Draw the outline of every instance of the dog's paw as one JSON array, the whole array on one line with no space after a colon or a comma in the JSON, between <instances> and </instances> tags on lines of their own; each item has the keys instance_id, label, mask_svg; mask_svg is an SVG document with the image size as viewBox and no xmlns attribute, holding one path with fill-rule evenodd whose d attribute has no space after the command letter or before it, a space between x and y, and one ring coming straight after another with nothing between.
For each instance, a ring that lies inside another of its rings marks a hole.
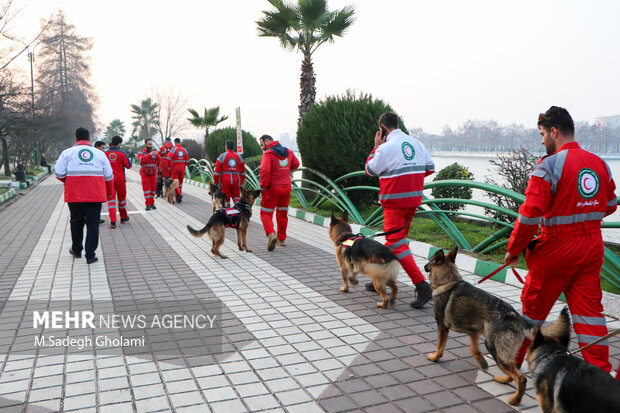
<instances>
[{"instance_id":1,"label":"dog's paw","mask_svg":"<svg viewBox=\"0 0 620 413\"><path fill-rule=\"evenodd\" d=\"M436 353L436 352L434 353L430 353L426 355L426 358L430 361L435 362L440 359L441 356Z\"/></svg>"},{"instance_id":2,"label":"dog's paw","mask_svg":"<svg viewBox=\"0 0 620 413\"><path fill-rule=\"evenodd\" d=\"M349 278L349 282L353 285L358 285L359 281L360 280L356 280L358 279L350 276Z\"/></svg>"},{"instance_id":3,"label":"dog's paw","mask_svg":"<svg viewBox=\"0 0 620 413\"><path fill-rule=\"evenodd\" d=\"M476 357L476 359L478 362L480 366L483 370L486 370L488 367L488 363L484 357L482 355L480 358Z\"/></svg>"},{"instance_id":4,"label":"dog's paw","mask_svg":"<svg viewBox=\"0 0 620 413\"><path fill-rule=\"evenodd\" d=\"M244 251L244 248L240 246L238 246L239 251Z\"/></svg>"},{"instance_id":5,"label":"dog's paw","mask_svg":"<svg viewBox=\"0 0 620 413\"><path fill-rule=\"evenodd\" d=\"M340 290L343 292L348 292L349 289L348 286L343 286L339 288L341 289Z\"/></svg>"},{"instance_id":6,"label":"dog's paw","mask_svg":"<svg viewBox=\"0 0 620 413\"><path fill-rule=\"evenodd\" d=\"M387 302L381 301L382 302L377 302L377 306L381 308L387 308L388 304Z\"/></svg>"},{"instance_id":7,"label":"dog's paw","mask_svg":"<svg viewBox=\"0 0 620 413\"><path fill-rule=\"evenodd\" d=\"M246 247L244 248L246 252L252 252L252 250L251 250Z\"/></svg>"}]
</instances>

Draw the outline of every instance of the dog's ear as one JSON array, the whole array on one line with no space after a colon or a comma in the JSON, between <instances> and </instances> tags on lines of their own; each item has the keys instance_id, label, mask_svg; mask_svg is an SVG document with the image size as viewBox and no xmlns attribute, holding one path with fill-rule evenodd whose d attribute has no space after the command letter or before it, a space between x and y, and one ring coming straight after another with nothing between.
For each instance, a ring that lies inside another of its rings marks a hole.
<instances>
[{"instance_id":1,"label":"dog's ear","mask_svg":"<svg viewBox=\"0 0 620 413\"><path fill-rule=\"evenodd\" d=\"M348 213L349 212L345 210L343 213L342 217L341 218L343 221L348 222L349 217Z\"/></svg>"},{"instance_id":2,"label":"dog's ear","mask_svg":"<svg viewBox=\"0 0 620 413\"><path fill-rule=\"evenodd\" d=\"M456 255L457 257L458 247L456 247L450 251L447 256L448 259L453 263L455 263Z\"/></svg>"},{"instance_id":3,"label":"dog's ear","mask_svg":"<svg viewBox=\"0 0 620 413\"><path fill-rule=\"evenodd\" d=\"M440 249L434 254L433 259L435 263L435 264L440 265L444 263L445 261L445 257L444 253L442 249Z\"/></svg>"},{"instance_id":4,"label":"dog's ear","mask_svg":"<svg viewBox=\"0 0 620 413\"><path fill-rule=\"evenodd\" d=\"M529 351L533 350L541 346L545 342L545 338L541 332L540 327L536 327L535 330L534 336L534 340L532 342L529 347Z\"/></svg>"},{"instance_id":5,"label":"dog's ear","mask_svg":"<svg viewBox=\"0 0 620 413\"><path fill-rule=\"evenodd\" d=\"M254 198L258 198L260 196L261 192L260 190L255 190L251 193L253 193Z\"/></svg>"},{"instance_id":6,"label":"dog's ear","mask_svg":"<svg viewBox=\"0 0 620 413\"><path fill-rule=\"evenodd\" d=\"M336 225L338 222L338 220L332 211L330 223L330 226Z\"/></svg>"}]
</instances>

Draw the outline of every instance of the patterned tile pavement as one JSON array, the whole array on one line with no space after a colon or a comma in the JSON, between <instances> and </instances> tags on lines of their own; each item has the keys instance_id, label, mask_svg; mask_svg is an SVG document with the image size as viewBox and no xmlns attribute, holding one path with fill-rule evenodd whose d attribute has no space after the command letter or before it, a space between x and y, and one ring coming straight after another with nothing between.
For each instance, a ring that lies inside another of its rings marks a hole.
<instances>
[{"instance_id":1,"label":"patterned tile pavement","mask_svg":"<svg viewBox=\"0 0 620 413\"><path fill-rule=\"evenodd\" d=\"M255 209L247 240L253 252L237 251L233 230L221 250L229 259L214 258L209 240L191 237L185 226L202 227L212 213L206 190L185 184L183 204L171 205L158 198L156 211L145 213L138 173L128 172L128 204L131 221L113 230L101 225L98 263L87 266L84 259L74 260L67 252L70 245L68 210L63 201L61 183L47 178L23 196L0 207L0 406L1 412L113 411L241 412L245 411L330 412L350 411L385 412L539 412L531 384L521 405L514 409L505 402L515 387L491 381L498 370L489 356L490 369L481 372L469 352L469 337L451 332L444 358L438 364L427 361L424 354L434 351L437 334L431 306L415 311L408 306L415 292L405 273L399 275L399 299L386 310L376 308L374 295L363 290L363 282L346 294L339 291L341 280L326 228L290 217L287 245L267 253L266 238ZM99 350L50 354L44 350L17 352L31 345L22 331L33 321L24 314L33 302L52 305L62 301L75 306L89 304L117 314L130 303L205 302L222 303L214 329L222 348L215 352L195 351L207 338L193 335L174 335L165 343L149 338L151 352L107 351ZM481 286L519 308L519 288L489 280ZM620 357L620 339L611 339L611 351L615 368ZM155 352L155 345L171 343L176 351ZM563 304L558 303L549 319L555 319ZM479 278L463 270L464 277L472 282ZM620 328L620 323L610 320L610 328ZM425 264L425 257L416 256L419 265Z\"/></svg>"}]
</instances>

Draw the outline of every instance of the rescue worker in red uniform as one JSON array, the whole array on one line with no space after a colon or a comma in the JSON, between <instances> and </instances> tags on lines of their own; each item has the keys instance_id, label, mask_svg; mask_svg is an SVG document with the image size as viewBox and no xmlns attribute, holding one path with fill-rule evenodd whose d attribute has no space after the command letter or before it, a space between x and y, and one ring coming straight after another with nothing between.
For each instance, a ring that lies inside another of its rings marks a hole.
<instances>
[{"instance_id":1,"label":"rescue worker in red uniform","mask_svg":"<svg viewBox=\"0 0 620 413\"><path fill-rule=\"evenodd\" d=\"M178 179L180 185L175 189L176 199L176 203L181 203L182 199L182 192L183 180L185 173L186 166L189 160L189 156L187 150L181 146L181 142L179 138L175 138L174 141L175 145L170 151L167 156L171 160L172 164L172 171L171 176L172 180Z\"/></svg>"},{"instance_id":2,"label":"rescue worker in red uniform","mask_svg":"<svg viewBox=\"0 0 620 413\"><path fill-rule=\"evenodd\" d=\"M396 256L416 287L417 295L416 300L411 303L412 308L421 308L429 301L432 296L431 288L415 262L408 244L407 237L412 219L417 209L421 205L424 182L425 177L434 173L434 163L429 153L420 141L407 135L399 129L399 123L397 115L391 112L386 112L381 115L379 119L380 130L375 134L374 147L367 160L365 167L366 174L370 176L379 176L380 189L379 194L379 200L384 209L384 217L383 228L385 232L400 230L386 235L386 245ZM375 291L373 282L366 284L366 290Z\"/></svg>"},{"instance_id":3,"label":"rescue worker in red uniform","mask_svg":"<svg viewBox=\"0 0 620 413\"><path fill-rule=\"evenodd\" d=\"M260 216L268 241L268 250L272 252L276 245L284 246L287 237L286 232L288 221L288 208L290 200L292 184L291 179L291 171L297 169L301 164L293 152L282 146L269 135L262 135L259 140L260 145L264 152L261 163L260 170L261 203ZM276 210L277 236L273 223L273 214Z\"/></svg>"},{"instance_id":4,"label":"rescue worker in red uniform","mask_svg":"<svg viewBox=\"0 0 620 413\"><path fill-rule=\"evenodd\" d=\"M232 197L232 205L240 200L240 190L246 178L244 161L242 157L234 151L234 140L226 140L226 151L218 156L215 167L213 179L215 185L221 182L221 189L226 196L226 205Z\"/></svg>"},{"instance_id":5,"label":"rescue worker in red uniform","mask_svg":"<svg viewBox=\"0 0 620 413\"><path fill-rule=\"evenodd\" d=\"M145 199L146 211L153 210L157 208L154 204L154 200L156 192L157 168L157 164L159 163L160 159L159 153L153 149L153 139L145 139L145 147L139 151L137 157L141 167L140 172L143 191Z\"/></svg>"},{"instance_id":6,"label":"rescue worker in red uniform","mask_svg":"<svg viewBox=\"0 0 620 413\"><path fill-rule=\"evenodd\" d=\"M168 156L169 153L172 149L172 143L170 138L166 138L164 145L160 148L159 153L161 159L160 164L160 168L164 182L166 177L170 177L172 172L172 163Z\"/></svg>"},{"instance_id":7,"label":"rescue worker in red uniform","mask_svg":"<svg viewBox=\"0 0 620 413\"><path fill-rule=\"evenodd\" d=\"M601 220L616 210L617 206L614 183L608 165L597 156L580 148L574 137L574 122L566 109L554 106L538 117L538 124L547 155L540 159L531 174L525 194L526 200L519 210L519 214L508 243L505 264L515 264L522 250L526 249L526 262L529 270L521 296L523 317L535 325L543 324L554 303L563 291L570 309L579 347L585 346L608 332L601 302L600 272L603 262L604 248L601 231ZM583 350L584 359L608 372L611 370L608 341L607 340ZM529 341L525 340L517 357L517 364L522 363Z\"/></svg>"},{"instance_id":8,"label":"rescue worker in red uniform","mask_svg":"<svg viewBox=\"0 0 620 413\"><path fill-rule=\"evenodd\" d=\"M109 148L105 153L111 165L114 175L114 192L108 202L108 210L110 218L110 228L116 228L116 212L117 206L116 202L118 197L118 208L120 215L120 222L125 223L129 221L126 206L126 184L125 169L131 169L131 163L127 155L120 148L122 141L121 136L114 136L110 142Z\"/></svg>"}]
</instances>

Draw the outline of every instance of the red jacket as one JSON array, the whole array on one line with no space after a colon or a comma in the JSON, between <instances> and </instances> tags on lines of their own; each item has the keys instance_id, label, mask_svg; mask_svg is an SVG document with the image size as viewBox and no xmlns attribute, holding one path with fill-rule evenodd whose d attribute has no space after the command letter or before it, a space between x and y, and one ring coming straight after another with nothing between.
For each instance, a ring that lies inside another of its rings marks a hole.
<instances>
[{"instance_id":1,"label":"red jacket","mask_svg":"<svg viewBox=\"0 0 620 413\"><path fill-rule=\"evenodd\" d=\"M172 169L184 169L189 160L189 156L187 150L180 145L182 144L177 144L170 151L167 156L172 162Z\"/></svg>"},{"instance_id":2,"label":"red jacket","mask_svg":"<svg viewBox=\"0 0 620 413\"><path fill-rule=\"evenodd\" d=\"M291 187L291 171L297 169L300 165L299 161L292 151L280 145L279 141L272 141L267 147L262 157L260 172L260 187L264 189L275 186L280 186Z\"/></svg>"},{"instance_id":3,"label":"red jacket","mask_svg":"<svg viewBox=\"0 0 620 413\"><path fill-rule=\"evenodd\" d=\"M215 185L221 180L231 184L237 184L241 187L243 184L246 177L245 172L245 167L243 158L233 150L227 150L226 152L221 154L216 161L213 180Z\"/></svg>"},{"instance_id":4,"label":"red jacket","mask_svg":"<svg viewBox=\"0 0 620 413\"><path fill-rule=\"evenodd\" d=\"M140 172L145 175L150 176L158 174L156 168L160 161L160 156L158 152L153 149L150 153L146 151L146 146L138 152L137 157L139 162L141 166Z\"/></svg>"},{"instance_id":5,"label":"red jacket","mask_svg":"<svg viewBox=\"0 0 620 413\"><path fill-rule=\"evenodd\" d=\"M107 202L108 196L112 195L114 188L113 184L114 176L110 163L104 152L93 148L88 141L78 141L74 146L63 151L54 166L56 177L64 183L65 202Z\"/></svg>"},{"instance_id":6,"label":"red jacket","mask_svg":"<svg viewBox=\"0 0 620 413\"><path fill-rule=\"evenodd\" d=\"M617 199L615 193L615 184L608 166L601 158L580 148L578 142L571 142L564 145L555 153L544 157L539 160L532 173L525 193L526 199L522 205L507 247L509 253L516 256L521 252L538 232L538 225L541 224L540 240L552 238L586 235L600 231L601 219L617 210Z\"/></svg>"},{"instance_id":7,"label":"red jacket","mask_svg":"<svg viewBox=\"0 0 620 413\"><path fill-rule=\"evenodd\" d=\"M168 142L169 143L166 143L160 148L159 153L161 159L160 164L160 166L163 172L168 172L167 176L168 175L172 168L172 163L168 156L172 148L172 144Z\"/></svg>"},{"instance_id":8,"label":"red jacket","mask_svg":"<svg viewBox=\"0 0 620 413\"><path fill-rule=\"evenodd\" d=\"M112 147L105 152L106 156L110 162L114 175L114 180L120 180L125 181L125 169L131 169L131 163L128 158L126 154L120 148Z\"/></svg>"}]
</instances>

